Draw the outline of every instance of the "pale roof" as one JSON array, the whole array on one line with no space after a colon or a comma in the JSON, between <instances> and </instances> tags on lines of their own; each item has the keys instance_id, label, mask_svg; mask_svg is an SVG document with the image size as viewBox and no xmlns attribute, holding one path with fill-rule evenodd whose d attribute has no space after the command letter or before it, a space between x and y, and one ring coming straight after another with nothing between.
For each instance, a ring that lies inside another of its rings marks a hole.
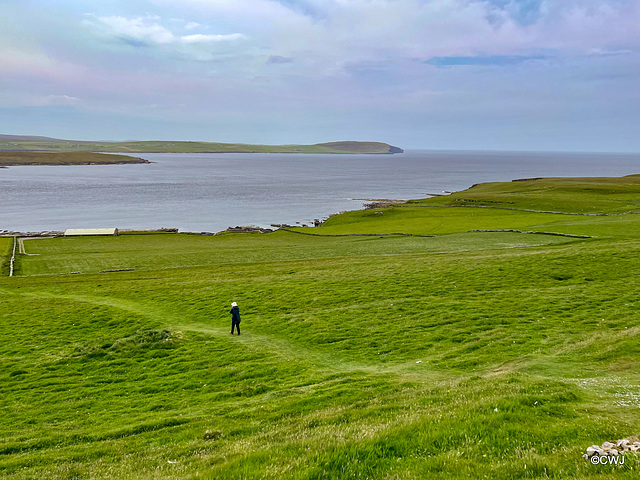
<instances>
[{"instance_id":1,"label":"pale roof","mask_svg":"<svg viewBox=\"0 0 640 480\"><path fill-rule=\"evenodd\" d=\"M92 235L117 235L117 228L99 228L97 229L67 229L64 234L66 236L71 236Z\"/></svg>"}]
</instances>

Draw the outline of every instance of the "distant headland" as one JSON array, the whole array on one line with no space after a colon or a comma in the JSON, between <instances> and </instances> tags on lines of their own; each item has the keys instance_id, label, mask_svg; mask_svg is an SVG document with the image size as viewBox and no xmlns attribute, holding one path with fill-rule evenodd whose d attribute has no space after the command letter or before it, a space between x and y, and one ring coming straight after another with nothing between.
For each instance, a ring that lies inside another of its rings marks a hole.
<instances>
[{"instance_id":1,"label":"distant headland","mask_svg":"<svg viewBox=\"0 0 640 480\"><path fill-rule=\"evenodd\" d=\"M133 164L147 164L152 163L147 160L126 155L114 154L108 154L89 152L46 152L24 151L0 151L0 168L5 168L11 166L52 165L110 165Z\"/></svg>"},{"instance_id":2,"label":"distant headland","mask_svg":"<svg viewBox=\"0 0 640 480\"><path fill-rule=\"evenodd\" d=\"M392 154L403 153L403 149L381 142L344 141L321 143L310 145L259 145L232 143L200 142L194 141L138 141L116 142L77 141L35 136L7 135L0 135L0 152L77 152L130 153L299 153L322 154Z\"/></svg>"}]
</instances>

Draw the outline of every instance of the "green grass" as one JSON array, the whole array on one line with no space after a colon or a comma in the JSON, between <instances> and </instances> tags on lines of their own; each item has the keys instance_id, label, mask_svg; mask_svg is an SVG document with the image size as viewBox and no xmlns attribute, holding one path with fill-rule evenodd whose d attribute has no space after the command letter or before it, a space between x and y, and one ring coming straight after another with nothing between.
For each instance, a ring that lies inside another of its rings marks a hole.
<instances>
[{"instance_id":1,"label":"green grass","mask_svg":"<svg viewBox=\"0 0 640 480\"><path fill-rule=\"evenodd\" d=\"M25 241L28 256L20 255L20 277L0 277L0 406L0 474L8 478L202 478L257 479L377 478L383 479L514 478L638 478L639 457L628 455L624 466L592 466L580 457L589 445L640 433L639 334L640 238L632 229L623 235L619 224L608 230L597 222L634 216L617 215L564 226L598 234L596 239L495 232L449 233L435 237L379 236L330 237L281 232L258 235L123 235L119 237L67 238ZM466 208L415 207L416 218L405 218L406 226L429 231L433 222L423 212L452 212L452 217L437 216L443 232L455 231ZM230 337L229 303L235 299L241 306L243 335ZM387 211L370 219L381 229L392 230L393 217ZM514 228L522 223L521 213L499 217L500 228ZM367 224L334 216L335 226ZM136 271L97 273L100 269L135 267ZM520 192L513 190L511 202L519 202ZM556 212L564 202L549 202ZM58 275L79 270L81 275Z\"/></svg>"},{"instance_id":2,"label":"green grass","mask_svg":"<svg viewBox=\"0 0 640 480\"><path fill-rule=\"evenodd\" d=\"M640 199L638 195L640 188L640 175L631 175L620 178L599 177L572 178L544 178L532 180L481 184L455 194L415 202L420 204L458 206L467 205L526 209L586 214L603 213L640 212Z\"/></svg>"},{"instance_id":3,"label":"green grass","mask_svg":"<svg viewBox=\"0 0 640 480\"><path fill-rule=\"evenodd\" d=\"M84 152L6 152L0 151L0 166L37 165L94 165L117 164L140 163L150 163L145 160L125 155L119 155L98 153Z\"/></svg>"},{"instance_id":4,"label":"green grass","mask_svg":"<svg viewBox=\"0 0 640 480\"><path fill-rule=\"evenodd\" d=\"M10 261L12 254L14 241L12 237L0 237L0 276L9 274Z\"/></svg>"},{"instance_id":5,"label":"green grass","mask_svg":"<svg viewBox=\"0 0 640 480\"><path fill-rule=\"evenodd\" d=\"M351 141L323 143L311 145L260 145L206 142L166 141L105 142L85 142L38 140L0 140L0 151L38 151L61 152L111 152L134 153L275 153L313 153L320 154L324 153L375 154L401 153L402 150L382 142L359 142Z\"/></svg>"},{"instance_id":6,"label":"green grass","mask_svg":"<svg viewBox=\"0 0 640 480\"><path fill-rule=\"evenodd\" d=\"M466 232L474 229L487 230L516 229L514 230L594 236L640 236L640 174L616 179L607 178L543 179L537 180L482 184L452 195L412 201L387 208L349 212L329 218L315 233L332 235L351 233L405 233L423 235L437 235Z\"/></svg>"},{"instance_id":7,"label":"green grass","mask_svg":"<svg viewBox=\"0 0 640 480\"><path fill-rule=\"evenodd\" d=\"M328 258L344 258L409 254L443 253L493 248L517 248L570 242L574 240L561 237L507 233L478 233L440 237L374 236L354 236L333 238L311 235L302 235L285 231L278 231L271 234L247 235L240 234L218 235L213 237L187 234L161 235L121 235L117 237L61 237L54 239L36 239L24 241L27 256L19 255L16 267L21 275L55 274L76 272L94 273L106 270L124 269L149 270L208 265L247 264L259 265L267 263Z\"/></svg>"}]
</instances>

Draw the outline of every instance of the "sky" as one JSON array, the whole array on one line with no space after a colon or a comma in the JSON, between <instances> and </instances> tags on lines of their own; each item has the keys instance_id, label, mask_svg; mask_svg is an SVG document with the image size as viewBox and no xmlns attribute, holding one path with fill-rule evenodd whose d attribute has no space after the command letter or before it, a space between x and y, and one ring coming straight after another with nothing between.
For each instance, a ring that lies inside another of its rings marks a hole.
<instances>
[{"instance_id":1,"label":"sky","mask_svg":"<svg viewBox=\"0 0 640 480\"><path fill-rule=\"evenodd\" d=\"M0 133L47 136L81 140L191 140L273 144L312 143L343 140L380 141L409 149L640 152L640 0L102 0L98 1L0 0Z\"/></svg>"}]
</instances>

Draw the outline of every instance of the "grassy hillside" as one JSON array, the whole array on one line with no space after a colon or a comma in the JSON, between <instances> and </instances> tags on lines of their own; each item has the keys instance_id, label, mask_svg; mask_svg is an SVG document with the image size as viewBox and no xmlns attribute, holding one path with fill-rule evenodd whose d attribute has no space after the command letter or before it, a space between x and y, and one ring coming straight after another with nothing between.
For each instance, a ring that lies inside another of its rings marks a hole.
<instances>
[{"instance_id":1,"label":"grassy hillside","mask_svg":"<svg viewBox=\"0 0 640 480\"><path fill-rule=\"evenodd\" d=\"M5 152L0 151L0 166L39 165L89 165L112 164L145 163L150 163L146 160L124 155L105 154L99 153L81 152Z\"/></svg>"},{"instance_id":2,"label":"grassy hillside","mask_svg":"<svg viewBox=\"0 0 640 480\"><path fill-rule=\"evenodd\" d=\"M568 233L583 232L593 239L507 232L461 232L488 219L474 214L487 208L444 206L445 198L416 202L405 211L404 226L417 232L457 232L435 236L315 236L283 231L258 235L125 235L115 237L26 240L26 254L19 257L19 277L0 277L0 380L3 392L0 425L0 475L12 478L201 478L254 479L377 478L383 479L516 478L637 479L639 456L630 453L622 466L591 465L580 457L589 445L640 433L640 395L638 290L640 286L640 235L624 225L633 214L618 215L622 207L608 195L589 191L588 181L582 180L585 204L610 216L562 216L577 221L563 225ZM394 230L393 208L371 217L335 217L316 232L363 227L370 221L382 232ZM496 228L511 228L548 221L535 212L518 212L518 216L493 217ZM503 184L501 199L516 206L530 198L528 185L516 182L522 190ZM242 336L229 336L229 304L233 299L241 305ZM550 192L544 202L555 212L566 211L564 197ZM133 271L94 273L116 268L137 268ZM627 178L609 183L627 189Z\"/></svg>"},{"instance_id":3,"label":"grassy hillside","mask_svg":"<svg viewBox=\"0 0 640 480\"><path fill-rule=\"evenodd\" d=\"M543 178L500 183L484 183L452 195L426 200L417 200L416 204L459 206L481 206L513 208L572 213L608 214L629 212L640 213L640 198L637 194L640 190L640 175L631 175L619 178L600 178L596 177L578 178Z\"/></svg>"},{"instance_id":4,"label":"grassy hillside","mask_svg":"<svg viewBox=\"0 0 640 480\"><path fill-rule=\"evenodd\" d=\"M0 138L0 151L39 151L62 152L109 152L132 153L273 153L318 153L381 154L402 153L402 149L380 142L337 142L309 145L258 145L208 142L166 141L101 142L67 141L52 139L27 140L7 139Z\"/></svg>"},{"instance_id":5,"label":"grassy hillside","mask_svg":"<svg viewBox=\"0 0 640 480\"><path fill-rule=\"evenodd\" d=\"M640 236L640 174L618 178L577 178L569 179L555 178L499 183L482 184L451 195L411 201L383 209L372 209L350 212L329 218L321 228L309 232L320 234L373 233L386 233L399 232L424 235L460 233L476 229L489 230L502 229L595 236L611 235Z\"/></svg>"}]
</instances>

